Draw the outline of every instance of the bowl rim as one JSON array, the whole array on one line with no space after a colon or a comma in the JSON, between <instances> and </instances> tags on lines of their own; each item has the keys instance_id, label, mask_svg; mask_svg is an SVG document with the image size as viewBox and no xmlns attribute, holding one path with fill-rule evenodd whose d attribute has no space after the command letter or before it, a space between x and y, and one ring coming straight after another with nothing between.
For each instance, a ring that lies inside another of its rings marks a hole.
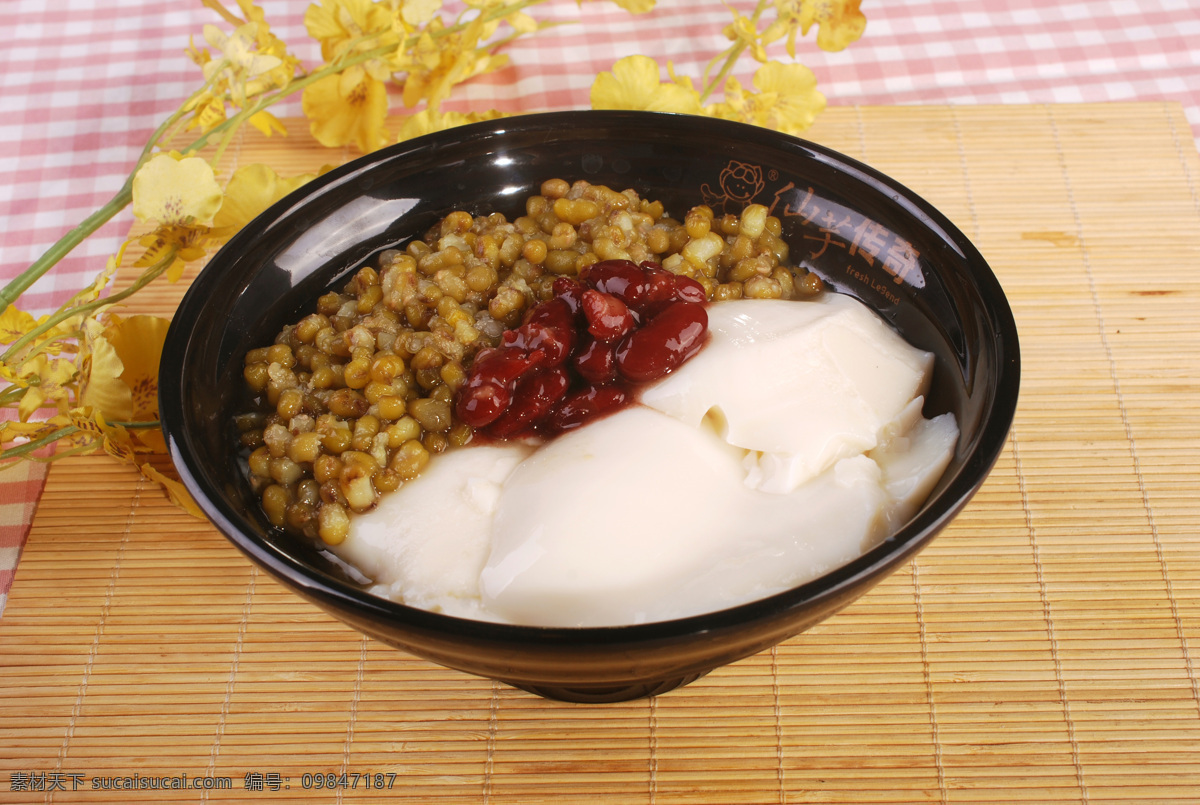
<instances>
[{"instance_id":1,"label":"bowl rim","mask_svg":"<svg viewBox=\"0 0 1200 805\"><path fill-rule=\"evenodd\" d=\"M475 640L544 646L567 643L577 647L646 643L698 633L724 632L756 621L831 602L865 580L882 579L886 571L918 552L969 502L1001 454L1015 414L1020 382L1020 351L1014 315L997 278L977 248L948 218L915 192L869 165L815 142L757 126L706 117L660 112L576 110L515 115L466 125L401 142L346 162L298 188L250 222L208 260L176 309L164 346L159 386L161 425L170 455L184 485L205 515L235 546L263 568L298 591L367 620L378 619L428 632L459 635ZM330 576L238 526L236 513L204 481L195 460L194 441L184 426L184 355L190 348L190 327L233 253L336 188L393 161L431 156L451 144L458 148L504 136L511 128L553 131L580 127L582 118L590 119L586 125L657 127L691 132L700 124L718 136L733 137L825 163L901 207L922 226L930 227L958 252L979 295L994 333L995 392L980 416L984 423L972 449L953 477L944 482L937 498L950 501L942 511L932 511L930 498L902 528L849 563L798 586L726 609L650 623L582 627L536 626L475 620L420 609L386 599Z\"/></svg>"}]
</instances>

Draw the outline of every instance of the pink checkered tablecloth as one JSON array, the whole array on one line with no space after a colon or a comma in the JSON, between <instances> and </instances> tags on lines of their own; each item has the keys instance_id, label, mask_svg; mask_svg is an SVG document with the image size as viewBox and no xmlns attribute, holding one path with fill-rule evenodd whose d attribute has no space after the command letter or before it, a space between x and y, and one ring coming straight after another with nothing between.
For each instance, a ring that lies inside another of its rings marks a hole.
<instances>
[{"instance_id":1,"label":"pink checkered tablecloth","mask_svg":"<svg viewBox=\"0 0 1200 805\"><path fill-rule=\"evenodd\" d=\"M0 0L0 27L7 35L0 57L0 276L6 282L118 189L150 132L199 82L199 72L182 51L216 16L197 0ZM920 2L862 1L869 22L864 37L842 53L823 53L809 40L800 46L801 60L815 71L822 89L833 105L1061 103L1171 99L1182 103L1195 136L1200 137L1200 2L1193 0L933 0ZM633 18L610 3L551 0L533 11L538 18L574 23L544 31L511 47L512 66L458 88L447 107L536 111L587 107L592 78L622 56L643 53L693 76L727 43L721 32L730 15L718 0L660 0L651 15ZM0 472L0 612L3 606L44 478L44 465L25 464ZM52 310L100 270L132 222L128 212L108 224L27 293L22 305L37 315ZM303 31L306 0L258 0L273 28L303 58L315 64L319 53ZM754 2L735 0L729 4L748 14ZM748 84L754 67L748 61L738 77ZM298 103L278 110L283 115L299 115Z\"/></svg>"}]
</instances>

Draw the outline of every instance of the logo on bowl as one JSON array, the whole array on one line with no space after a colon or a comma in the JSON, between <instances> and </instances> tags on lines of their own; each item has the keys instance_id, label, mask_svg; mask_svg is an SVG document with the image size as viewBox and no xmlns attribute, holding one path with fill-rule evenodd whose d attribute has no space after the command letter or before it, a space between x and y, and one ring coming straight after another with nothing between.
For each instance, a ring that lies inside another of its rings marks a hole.
<instances>
[{"instance_id":1,"label":"logo on bowl","mask_svg":"<svg viewBox=\"0 0 1200 805\"><path fill-rule=\"evenodd\" d=\"M926 285L919 263L920 252L907 240L876 221L842 205L815 195L813 186L802 191L790 182L775 193L770 213L782 217L799 217L804 227L803 240L809 245L808 260L818 260L831 249L839 249L871 268L879 266L890 275L894 284L904 283L920 289ZM857 274L853 266L847 266L847 273Z\"/></svg>"},{"instance_id":2,"label":"logo on bowl","mask_svg":"<svg viewBox=\"0 0 1200 805\"><path fill-rule=\"evenodd\" d=\"M714 190L706 183L701 186L701 192L706 204L723 212L739 212L765 190L762 167L731 159L718 177L718 189Z\"/></svg>"},{"instance_id":3,"label":"logo on bowl","mask_svg":"<svg viewBox=\"0 0 1200 805\"><path fill-rule=\"evenodd\" d=\"M920 267L920 252L906 239L874 220L842 205L817 195L813 187L800 188L792 181L776 190L767 198L762 198L767 191L763 167L731 159L719 174L716 190L707 183L700 186L704 201L718 214L739 213L746 205L757 202L767 206L770 214L784 219L800 218L807 260L814 261L824 259L840 250L853 259L845 265L845 273L854 280L867 284L893 301L899 301L885 284L872 278L873 269L880 268L889 275L891 283L923 288L926 282ZM773 179L778 175L773 169L770 174Z\"/></svg>"}]
</instances>

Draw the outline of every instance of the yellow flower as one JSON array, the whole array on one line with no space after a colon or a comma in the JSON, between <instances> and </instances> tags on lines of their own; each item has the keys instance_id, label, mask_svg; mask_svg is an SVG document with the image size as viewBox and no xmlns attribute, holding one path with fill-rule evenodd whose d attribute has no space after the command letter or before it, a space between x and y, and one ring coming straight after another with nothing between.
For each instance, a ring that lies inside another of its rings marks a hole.
<instances>
[{"instance_id":1,"label":"yellow flower","mask_svg":"<svg viewBox=\"0 0 1200 805\"><path fill-rule=\"evenodd\" d=\"M175 152L156 155L135 174L133 185L133 212L140 221L156 221L159 225L153 232L139 239L148 250L134 265L141 267L153 265L164 259L174 248L175 258L168 270L168 277L173 283L181 276L185 263L204 257L209 225L222 202L222 193L209 163L195 157L183 157Z\"/></svg>"},{"instance_id":2,"label":"yellow flower","mask_svg":"<svg viewBox=\"0 0 1200 805\"><path fill-rule=\"evenodd\" d=\"M20 362L18 361L8 362L0 361L0 379L15 387L25 388L29 385L19 376ZM0 425L3 425L3 421L0 421Z\"/></svg>"},{"instance_id":3,"label":"yellow flower","mask_svg":"<svg viewBox=\"0 0 1200 805\"><path fill-rule=\"evenodd\" d=\"M370 75L360 67L350 67L340 75L330 75L305 88L302 98L303 111L310 122L311 133L325 147L340 147L353 143L365 154L382 147L388 140L385 126L387 111L387 93L385 84Z\"/></svg>"},{"instance_id":4,"label":"yellow flower","mask_svg":"<svg viewBox=\"0 0 1200 805\"><path fill-rule=\"evenodd\" d=\"M454 111L442 112L436 110L424 109L408 118L402 126L397 141L403 141L430 133L444 130L469 123L499 118L504 116L500 111L492 110L482 113L472 112L466 114Z\"/></svg>"},{"instance_id":5,"label":"yellow flower","mask_svg":"<svg viewBox=\"0 0 1200 805\"><path fill-rule=\"evenodd\" d=\"M399 44L399 38L394 29L393 15L385 5L367 0L321 0L321 6L309 5L305 13L305 25L310 36L320 42L322 57L328 63L350 54L373 49L382 45ZM372 59L362 65L377 81L387 82L392 70L386 59Z\"/></svg>"},{"instance_id":6,"label":"yellow flower","mask_svg":"<svg viewBox=\"0 0 1200 805\"><path fill-rule=\"evenodd\" d=\"M763 41L752 20L734 10L734 22L726 26L723 32L726 37L731 41L743 43L755 60L761 63L767 60L766 52Z\"/></svg>"},{"instance_id":7,"label":"yellow flower","mask_svg":"<svg viewBox=\"0 0 1200 805\"><path fill-rule=\"evenodd\" d=\"M131 419L135 421L158 420L158 369L165 340L170 323L169 319L145 315L137 315L123 319L113 316L114 324L106 330L106 336L120 357L123 369L119 379L131 390L132 412Z\"/></svg>"},{"instance_id":8,"label":"yellow flower","mask_svg":"<svg viewBox=\"0 0 1200 805\"><path fill-rule=\"evenodd\" d=\"M157 154L143 166L134 177L132 206L134 215L143 222L152 221L168 226L208 225L221 205L222 193L211 166L204 160L196 157L185 157L175 152Z\"/></svg>"},{"instance_id":9,"label":"yellow flower","mask_svg":"<svg viewBox=\"0 0 1200 805\"><path fill-rule=\"evenodd\" d=\"M234 103L241 107L246 106L247 82L282 65L282 60L274 55L260 53L258 36L259 22L249 22L238 27L230 36L214 25L204 25L204 39L213 47L223 52L220 60L210 60L201 66L206 79L228 88Z\"/></svg>"},{"instance_id":10,"label":"yellow flower","mask_svg":"<svg viewBox=\"0 0 1200 805\"><path fill-rule=\"evenodd\" d=\"M174 258L166 270L168 281L174 283L181 278L187 263L201 259L207 254L206 246L209 240L207 227L175 226L160 226L153 232L139 238L139 243L146 247L144 253L134 263L135 267L144 268L153 266L165 260L173 253Z\"/></svg>"},{"instance_id":11,"label":"yellow flower","mask_svg":"<svg viewBox=\"0 0 1200 805\"><path fill-rule=\"evenodd\" d=\"M659 65L651 58L639 54L621 59L614 64L611 72L603 72L598 75L591 89L591 103L594 109L622 109L699 114L701 107L698 93L689 86L673 83L659 82Z\"/></svg>"},{"instance_id":12,"label":"yellow flower","mask_svg":"<svg viewBox=\"0 0 1200 805\"><path fill-rule=\"evenodd\" d=\"M283 88L290 84L301 64L300 60L288 51L285 43L271 32L263 11L246 0L237 0L247 22L256 22L257 51L260 55L276 57L280 61L277 66L256 76L247 82L247 94L256 95L274 88Z\"/></svg>"},{"instance_id":13,"label":"yellow flower","mask_svg":"<svg viewBox=\"0 0 1200 805\"><path fill-rule=\"evenodd\" d=\"M816 89L817 83L815 76L810 69L800 64L785 64L778 62L769 62L756 71L753 84L759 91L758 100L765 122L760 124L788 133L798 133L809 128L826 105L825 96Z\"/></svg>"},{"instance_id":14,"label":"yellow flower","mask_svg":"<svg viewBox=\"0 0 1200 805\"><path fill-rule=\"evenodd\" d=\"M67 448L90 448L85 452L92 452L99 446L105 453L125 463L133 463L137 452L128 431L123 427L108 423L102 413L90 407L77 407L70 410L70 422L79 430L58 442L60 450Z\"/></svg>"},{"instance_id":15,"label":"yellow flower","mask_svg":"<svg viewBox=\"0 0 1200 805\"><path fill-rule=\"evenodd\" d=\"M199 128L203 132L211 131L226 120L226 101L232 103L235 107L246 108L254 98L270 90L284 88L291 82L300 64L299 60L287 51L286 45L271 33L262 10L246 0L237 0L246 21L229 36L212 24L204 27L204 35L209 44L222 53L222 58L214 60L207 49L198 49L192 44L186 52L201 69L209 85L186 103L182 110L192 114L185 129ZM283 125L270 112L260 111L248 120L254 127L268 136L276 132L287 134ZM222 8L225 19L237 20Z\"/></svg>"},{"instance_id":16,"label":"yellow flower","mask_svg":"<svg viewBox=\"0 0 1200 805\"><path fill-rule=\"evenodd\" d=\"M772 61L759 68L754 77L754 85L760 92L749 94L735 78L729 78L726 83L723 102L705 107L705 114L725 119L740 121L774 129L791 134L797 134L808 129L825 106L827 100L816 88L816 80L811 70L799 64L785 64Z\"/></svg>"},{"instance_id":17,"label":"yellow flower","mask_svg":"<svg viewBox=\"0 0 1200 805\"><path fill-rule=\"evenodd\" d=\"M86 381L79 395L81 405L90 407L107 421L153 421L158 419L157 395L158 385L158 367L170 320L152 316L138 315L123 319L114 315L109 326L100 331L100 324L91 320L86 340L88 351L84 362ZM134 440L147 448L165 451L161 435L156 428L134 430Z\"/></svg>"},{"instance_id":18,"label":"yellow flower","mask_svg":"<svg viewBox=\"0 0 1200 805\"><path fill-rule=\"evenodd\" d=\"M473 77L500 69L508 63L508 55L491 53L478 44L491 36L498 24L496 20L485 24L477 17L461 32L436 38L432 35L443 30L439 19L433 20L414 46L402 55L396 66L399 71L407 73L404 83L402 100L406 106L415 107L423 100L435 109L450 93L454 86Z\"/></svg>"},{"instance_id":19,"label":"yellow flower","mask_svg":"<svg viewBox=\"0 0 1200 805\"><path fill-rule=\"evenodd\" d=\"M51 358L44 354L39 354L24 363L18 372L18 384L27 388L17 408L21 422L27 421L32 414L44 406L53 405L62 412L67 409L71 386L76 376L76 369L72 361L56 358Z\"/></svg>"},{"instance_id":20,"label":"yellow flower","mask_svg":"<svg viewBox=\"0 0 1200 805\"><path fill-rule=\"evenodd\" d=\"M99 321L91 318L85 325L84 349L80 356L81 376L81 386L78 399L81 405L99 412L109 419L119 421L130 421L133 415L132 391L120 378L125 368L119 354L107 337L105 329Z\"/></svg>"},{"instance_id":21,"label":"yellow flower","mask_svg":"<svg viewBox=\"0 0 1200 805\"><path fill-rule=\"evenodd\" d=\"M121 245L115 255L110 255L103 270L97 274L91 285L86 286L72 297L72 304L89 303L99 299L103 292L115 275L123 260L125 252L131 241L127 239Z\"/></svg>"},{"instance_id":22,"label":"yellow flower","mask_svg":"<svg viewBox=\"0 0 1200 805\"><path fill-rule=\"evenodd\" d=\"M222 205L214 218L210 233L214 239L226 240L273 204L291 192L314 178L316 174L304 174L282 179L270 167L260 163L255 163L237 169L227 184Z\"/></svg>"},{"instance_id":23,"label":"yellow flower","mask_svg":"<svg viewBox=\"0 0 1200 805\"><path fill-rule=\"evenodd\" d=\"M817 79L809 68L802 65L785 65L778 61L769 61L754 73L754 84L758 92L757 102L758 114L762 120L758 125L765 126L790 134L796 134L805 130L815 122L826 106L826 97L817 91Z\"/></svg>"},{"instance_id":24,"label":"yellow flower","mask_svg":"<svg viewBox=\"0 0 1200 805\"><path fill-rule=\"evenodd\" d=\"M0 344L8 344L15 341L37 325L37 322L31 314L20 310L14 305L10 304L3 314L0 314Z\"/></svg>"},{"instance_id":25,"label":"yellow flower","mask_svg":"<svg viewBox=\"0 0 1200 805\"><path fill-rule=\"evenodd\" d=\"M205 91L188 101L184 107L184 112L191 112L191 117L185 129L199 128L202 133L206 133L220 125L226 120L227 112L224 97L209 91Z\"/></svg>"},{"instance_id":26,"label":"yellow flower","mask_svg":"<svg viewBox=\"0 0 1200 805\"><path fill-rule=\"evenodd\" d=\"M4 449L8 450L49 437L54 437L51 443L60 450L80 446L89 446L94 440L90 434L75 433L56 436L60 431L73 425L73 418L63 413L58 413L46 419L29 422L20 422L11 420L0 422L0 444ZM18 456L11 456L9 460L18 460Z\"/></svg>"},{"instance_id":27,"label":"yellow flower","mask_svg":"<svg viewBox=\"0 0 1200 805\"><path fill-rule=\"evenodd\" d=\"M66 414L57 414L45 420L30 422L21 422L10 420L0 422L0 444L12 444L19 439L23 442L35 441L49 435L73 423Z\"/></svg>"},{"instance_id":28,"label":"yellow flower","mask_svg":"<svg viewBox=\"0 0 1200 805\"><path fill-rule=\"evenodd\" d=\"M390 30L391 20L386 8L369 0L321 0L321 5L309 5L305 12L304 21L309 35L320 42L323 60L331 63L355 39L368 32Z\"/></svg>"},{"instance_id":29,"label":"yellow flower","mask_svg":"<svg viewBox=\"0 0 1200 805\"><path fill-rule=\"evenodd\" d=\"M788 44L788 53L794 57L795 29L798 25L801 35L807 35L813 23L818 26L817 45L825 51L839 51L860 38L866 27L866 17L860 11L861 0L775 0L779 18L786 21L791 27Z\"/></svg>"},{"instance_id":30,"label":"yellow flower","mask_svg":"<svg viewBox=\"0 0 1200 805\"><path fill-rule=\"evenodd\" d=\"M54 355L74 351L73 336L77 317L71 317L37 334L12 355L14 366L31 352L47 352ZM44 326L50 316L44 315L35 320L28 314L11 306L0 317L0 344L10 344L25 336L32 330ZM81 291L72 301L82 295L85 291Z\"/></svg>"}]
</instances>

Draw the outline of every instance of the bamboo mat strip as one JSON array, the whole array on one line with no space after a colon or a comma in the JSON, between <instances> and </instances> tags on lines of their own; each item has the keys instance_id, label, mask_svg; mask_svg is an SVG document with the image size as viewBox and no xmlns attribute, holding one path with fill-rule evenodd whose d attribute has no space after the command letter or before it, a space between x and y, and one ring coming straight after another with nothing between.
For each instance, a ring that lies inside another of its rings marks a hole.
<instances>
[{"instance_id":1,"label":"bamboo mat strip","mask_svg":"<svg viewBox=\"0 0 1200 805\"><path fill-rule=\"evenodd\" d=\"M363 638L291 595L249 565L212 528L177 511L136 474L101 457L69 458L51 470L0 626L0 802L234 801L527 803L577 801L671 803L1067 803L1200 802L1200 327L1195 312L1200 301L1200 162L1177 104L1063 106L836 108L826 112L811 136L889 173L931 200L975 241L1000 277L1016 313L1023 351L1023 390L1011 438L991 477L963 514L918 558L843 613L788 642L656 699L608 706L565 705L434 666ZM230 166L265 160L284 174L339 161L296 130L286 141L248 136L229 152ZM230 788L173 793L95 790L107 776L228 777ZM186 284L151 286L136 310L169 316ZM346 775L356 788L311 788L325 774Z\"/></svg>"}]
</instances>

